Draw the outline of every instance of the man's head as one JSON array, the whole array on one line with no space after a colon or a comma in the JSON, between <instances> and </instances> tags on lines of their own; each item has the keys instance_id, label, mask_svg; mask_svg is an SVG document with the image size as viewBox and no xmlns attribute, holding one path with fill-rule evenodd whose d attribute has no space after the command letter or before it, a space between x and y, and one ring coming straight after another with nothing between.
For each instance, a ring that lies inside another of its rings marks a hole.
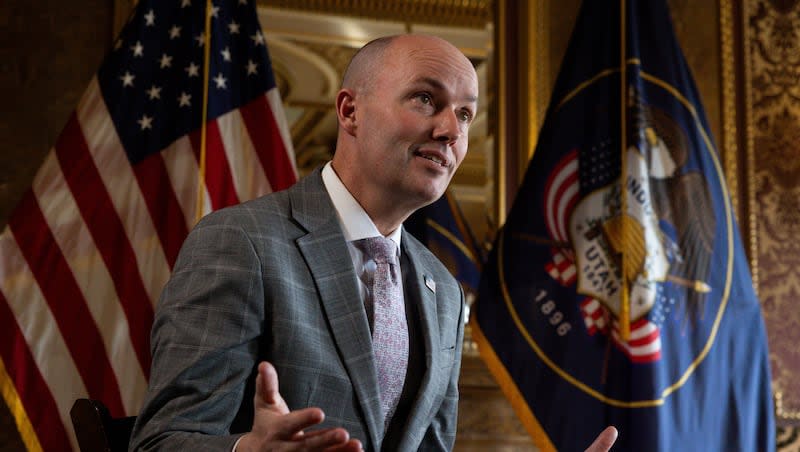
<instances>
[{"instance_id":1,"label":"man's head","mask_svg":"<svg viewBox=\"0 0 800 452\"><path fill-rule=\"evenodd\" d=\"M399 35L370 42L356 54L346 72L336 100L339 129L336 154L333 161L334 169L350 191L384 234L396 227L415 210L436 200L441 196L467 152L468 130L477 110L478 83L475 71L469 60L453 45L439 38L421 35Z\"/></svg>"},{"instance_id":2,"label":"man's head","mask_svg":"<svg viewBox=\"0 0 800 452\"><path fill-rule=\"evenodd\" d=\"M351 60L346 69L342 79L342 88L348 88L353 89L359 92L370 90L375 83L372 83L375 79L381 68L381 63L387 49L397 36L387 36L372 40L358 50Z\"/></svg>"}]
</instances>

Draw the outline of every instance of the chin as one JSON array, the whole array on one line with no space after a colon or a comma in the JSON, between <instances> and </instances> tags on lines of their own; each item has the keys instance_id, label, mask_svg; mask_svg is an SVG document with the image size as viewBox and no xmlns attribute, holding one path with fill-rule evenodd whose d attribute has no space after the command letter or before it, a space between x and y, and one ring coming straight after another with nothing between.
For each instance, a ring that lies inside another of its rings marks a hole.
<instances>
[{"instance_id":1,"label":"chin","mask_svg":"<svg viewBox=\"0 0 800 452\"><path fill-rule=\"evenodd\" d=\"M418 185L414 191L413 198L416 198L417 209L421 208L433 203L443 196L447 188L447 184L445 184L434 182L430 182L422 185Z\"/></svg>"},{"instance_id":2,"label":"chin","mask_svg":"<svg viewBox=\"0 0 800 452\"><path fill-rule=\"evenodd\" d=\"M432 190L428 192L423 196L424 202L423 207L431 204L435 202L441 198L445 194L445 189L438 189L436 190Z\"/></svg>"}]
</instances>

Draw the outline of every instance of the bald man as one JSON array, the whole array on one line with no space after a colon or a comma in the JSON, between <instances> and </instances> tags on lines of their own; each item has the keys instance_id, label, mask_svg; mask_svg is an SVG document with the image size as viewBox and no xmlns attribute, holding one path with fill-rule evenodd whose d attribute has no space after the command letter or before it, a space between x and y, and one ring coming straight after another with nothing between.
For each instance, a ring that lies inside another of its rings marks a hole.
<instances>
[{"instance_id":1,"label":"bald man","mask_svg":"<svg viewBox=\"0 0 800 452\"><path fill-rule=\"evenodd\" d=\"M334 159L289 189L207 215L191 232L182 249L171 278L161 296L152 333L153 363L147 399L134 429L131 450L216 450L220 451L297 450L382 451L451 450L455 441L464 311L463 292L444 266L400 225L412 212L440 198L466 154L469 128L477 110L478 82L474 67L460 51L446 41L431 36L403 35L375 40L363 47L352 59L335 100L339 126ZM371 237L388 237L399 259L408 343L402 349L402 380L395 386L398 396L388 411L382 396L372 338L380 320L372 314L370 284L376 265L357 243ZM601 436L598 450L608 450L610 436Z\"/></svg>"}]
</instances>

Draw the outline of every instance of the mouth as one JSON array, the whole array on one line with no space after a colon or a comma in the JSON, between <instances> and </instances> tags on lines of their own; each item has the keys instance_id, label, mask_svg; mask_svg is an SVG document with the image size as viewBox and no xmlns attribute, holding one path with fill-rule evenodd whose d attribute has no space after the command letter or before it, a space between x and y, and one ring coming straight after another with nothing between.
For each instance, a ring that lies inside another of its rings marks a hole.
<instances>
[{"instance_id":1,"label":"mouth","mask_svg":"<svg viewBox=\"0 0 800 452\"><path fill-rule=\"evenodd\" d=\"M450 165L445 155L437 151L415 150L414 155L430 161L444 168L448 168Z\"/></svg>"}]
</instances>

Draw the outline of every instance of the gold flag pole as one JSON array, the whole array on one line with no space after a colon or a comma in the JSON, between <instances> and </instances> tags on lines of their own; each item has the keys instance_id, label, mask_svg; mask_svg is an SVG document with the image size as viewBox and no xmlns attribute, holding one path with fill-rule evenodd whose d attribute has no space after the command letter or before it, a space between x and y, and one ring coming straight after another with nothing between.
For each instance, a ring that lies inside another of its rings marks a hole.
<instances>
[{"instance_id":1,"label":"gold flag pole","mask_svg":"<svg viewBox=\"0 0 800 452\"><path fill-rule=\"evenodd\" d=\"M626 116L627 102L627 91L626 86L627 78L626 71L627 67L626 46L626 0L620 0L620 54L621 58L620 65L620 100L621 124L620 128L621 136L621 172L619 181L621 201L620 206L621 232L623 239L623 243L627 243L628 231L628 221L626 221L627 209L627 202L625 181L627 168L626 166L627 130ZM621 249L621 301L619 322L620 326L620 335L623 341L629 340L630 334L630 305L626 267L628 257L624 245Z\"/></svg>"},{"instance_id":2,"label":"gold flag pole","mask_svg":"<svg viewBox=\"0 0 800 452\"><path fill-rule=\"evenodd\" d=\"M211 18L212 4L211 0L206 0L204 32L203 81L203 99L202 103L201 136L198 179L198 190L195 220L197 223L202 217L205 192L206 154L208 102L209 88L210 57L211 37Z\"/></svg>"}]
</instances>

